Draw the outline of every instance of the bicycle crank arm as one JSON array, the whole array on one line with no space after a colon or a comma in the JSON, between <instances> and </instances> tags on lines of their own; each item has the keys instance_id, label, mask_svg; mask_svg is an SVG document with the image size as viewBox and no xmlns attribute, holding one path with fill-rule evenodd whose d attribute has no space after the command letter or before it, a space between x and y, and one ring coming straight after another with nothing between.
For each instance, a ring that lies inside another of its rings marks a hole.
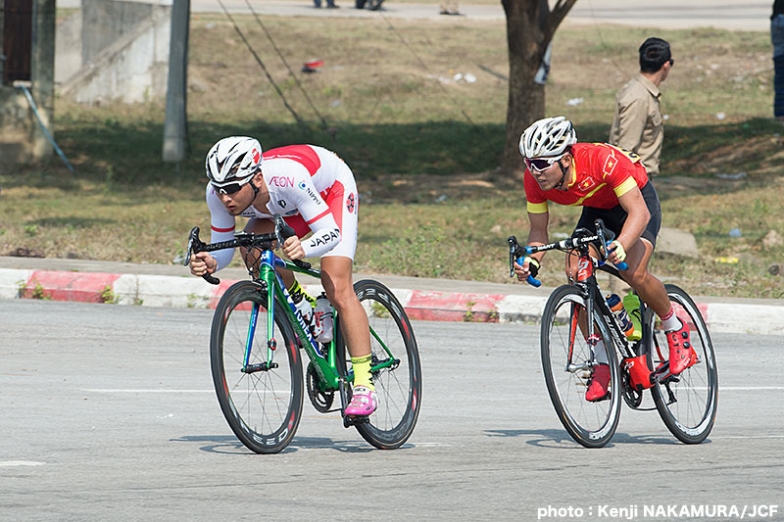
<instances>
[{"instance_id":1,"label":"bicycle crank arm","mask_svg":"<svg viewBox=\"0 0 784 522\"><path fill-rule=\"evenodd\" d=\"M582 364L577 364L569 363L565 368L565 372L575 373L579 371L592 371L592 365L587 362Z\"/></svg>"},{"instance_id":2,"label":"bicycle crank arm","mask_svg":"<svg viewBox=\"0 0 784 522\"><path fill-rule=\"evenodd\" d=\"M268 371L271 369L275 369L279 367L278 363L274 362L271 363L265 362L258 364L249 365L241 370L244 373L249 374L254 373L260 371Z\"/></svg>"}]
</instances>

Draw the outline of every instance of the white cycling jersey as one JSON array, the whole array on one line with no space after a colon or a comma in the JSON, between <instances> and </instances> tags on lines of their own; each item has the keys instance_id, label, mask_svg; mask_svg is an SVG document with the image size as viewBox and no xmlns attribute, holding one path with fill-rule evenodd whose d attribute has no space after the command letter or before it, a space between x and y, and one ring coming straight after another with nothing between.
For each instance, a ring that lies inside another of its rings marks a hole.
<instances>
[{"instance_id":1,"label":"white cycling jersey","mask_svg":"<svg viewBox=\"0 0 784 522\"><path fill-rule=\"evenodd\" d=\"M252 205L240 214L244 217L268 219L279 213L301 238L312 232L311 236L302 243L306 257L343 256L353 259L356 248L357 230L358 197L355 179L349 167L334 153L318 146L308 145L292 145L266 151L262 156L262 173L271 198L264 209L258 209ZM206 194L207 203L211 213L211 243L233 239L235 230L235 217L229 213L221 202L212 185L208 183ZM226 249L212 253L218 263L218 270L228 265L233 256L234 249Z\"/></svg>"}]
</instances>

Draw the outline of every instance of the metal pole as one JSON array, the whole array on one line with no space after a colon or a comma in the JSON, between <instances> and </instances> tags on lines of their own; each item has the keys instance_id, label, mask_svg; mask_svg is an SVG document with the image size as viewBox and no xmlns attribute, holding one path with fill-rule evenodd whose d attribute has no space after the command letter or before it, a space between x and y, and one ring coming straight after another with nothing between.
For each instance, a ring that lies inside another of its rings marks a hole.
<instances>
[{"instance_id":1,"label":"metal pole","mask_svg":"<svg viewBox=\"0 0 784 522\"><path fill-rule=\"evenodd\" d=\"M180 163L185 159L188 147L187 124L187 71L190 0L174 0L171 13L171 25L169 65L164 132L163 153L163 161Z\"/></svg>"}]
</instances>

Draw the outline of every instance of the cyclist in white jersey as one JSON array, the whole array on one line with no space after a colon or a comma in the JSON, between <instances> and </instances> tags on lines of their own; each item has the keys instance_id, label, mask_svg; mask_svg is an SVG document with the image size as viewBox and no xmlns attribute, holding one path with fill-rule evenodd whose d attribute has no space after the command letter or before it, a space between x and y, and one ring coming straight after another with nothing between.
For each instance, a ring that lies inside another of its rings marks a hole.
<instances>
[{"instance_id":1,"label":"cyclist in white jersey","mask_svg":"<svg viewBox=\"0 0 784 522\"><path fill-rule=\"evenodd\" d=\"M341 330L346 339L355 376L353 398L346 410L345 415L362 416L371 414L377 408L377 400L370 372L371 353L368 319L353 289L352 270L357 240L358 196L355 179L351 170L336 154L323 148L311 145L293 145L272 149L264 153L258 140L248 137L228 137L217 142L208 153L206 161L207 175L210 179L206 191L206 200L211 213L211 243L233 239L236 215L249 218L244 231L255 233L268 233L274 230L273 215L281 214L297 235L286 240L282 247L283 254L293 260L311 257L321 257L321 281L328 298L341 317ZM201 252L191 257L190 272L197 276L214 273L228 265L234 254L233 248L212 253ZM280 275L292 293L301 291L293 273L283 270Z\"/></svg>"}]
</instances>

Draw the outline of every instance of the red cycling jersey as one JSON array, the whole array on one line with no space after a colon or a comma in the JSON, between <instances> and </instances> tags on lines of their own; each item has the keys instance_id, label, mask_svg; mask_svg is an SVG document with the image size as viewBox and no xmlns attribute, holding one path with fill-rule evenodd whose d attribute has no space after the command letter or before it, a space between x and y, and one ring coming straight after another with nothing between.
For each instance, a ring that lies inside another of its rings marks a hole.
<instances>
[{"instance_id":1,"label":"red cycling jersey","mask_svg":"<svg viewBox=\"0 0 784 522\"><path fill-rule=\"evenodd\" d=\"M649 182L645 167L641 164L638 156L608 144L592 143L576 143L571 150L573 158L572 166L567 174L566 190L554 189L543 191L528 169L524 174L524 185L527 201L527 211L536 215L548 212L548 201L563 205L592 207L602 209L611 209L619 204L618 198L636 186L641 189Z\"/></svg>"}]
</instances>

